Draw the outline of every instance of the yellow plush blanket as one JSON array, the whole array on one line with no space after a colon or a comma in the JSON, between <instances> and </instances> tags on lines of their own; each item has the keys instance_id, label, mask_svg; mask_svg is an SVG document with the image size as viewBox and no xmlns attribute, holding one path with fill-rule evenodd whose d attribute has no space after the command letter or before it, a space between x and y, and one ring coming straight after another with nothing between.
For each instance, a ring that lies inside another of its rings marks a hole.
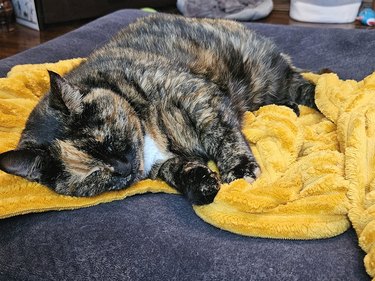
<instances>
[{"instance_id":1,"label":"yellow plush blanket","mask_svg":"<svg viewBox=\"0 0 375 281\"><path fill-rule=\"evenodd\" d=\"M213 203L205 206L194 206L195 212L205 221L220 228L243 235L262 237L294 239L311 239L331 237L344 232L352 224L357 232L360 246L367 252L365 263L367 271L371 276L375 275L375 205L375 73L361 81L342 81L334 74L326 74L320 75L306 74L305 77L316 83L316 102L322 114L306 107L301 107L301 115L297 118L290 108L272 105L263 107L255 113L246 112L243 132L248 140L261 167L262 175L252 185L241 179L229 184L223 185ZM63 75L81 63L83 59L73 59L51 64L15 66L8 74L8 78L0 78L0 153L15 148L28 115L39 99L48 89L49 83L46 69L52 70ZM115 200L119 200L131 195L152 192L177 193L162 181L144 180L125 190L109 192L93 198L77 198L59 195L40 185L0 172L0 218L35 212L81 208Z\"/></svg>"}]
</instances>

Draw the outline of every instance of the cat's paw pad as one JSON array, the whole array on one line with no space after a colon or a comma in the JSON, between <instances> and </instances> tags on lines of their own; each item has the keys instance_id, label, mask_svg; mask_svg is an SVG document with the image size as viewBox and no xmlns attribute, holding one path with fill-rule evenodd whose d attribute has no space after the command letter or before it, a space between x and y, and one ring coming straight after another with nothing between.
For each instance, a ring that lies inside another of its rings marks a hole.
<instances>
[{"instance_id":1,"label":"cat's paw pad","mask_svg":"<svg viewBox=\"0 0 375 281\"><path fill-rule=\"evenodd\" d=\"M222 181L228 183L229 183L237 179L244 178L247 182L251 183L255 181L259 176L261 173L261 171L258 165L254 160L250 160L250 159L245 158L240 161L240 163L236 165L227 172L223 173L222 174Z\"/></svg>"},{"instance_id":2,"label":"cat's paw pad","mask_svg":"<svg viewBox=\"0 0 375 281\"><path fill-rule=\"evenodd\" d=\"M219 179L216 173L211 171L208 167L202 165L190 168L190 169L185 171L183 180L186 190L186 195L188 199L192 204L196 205L200 205L207 204L211 203L216 195L220 188L220 184Z\"/></svg>"}]
</instances>

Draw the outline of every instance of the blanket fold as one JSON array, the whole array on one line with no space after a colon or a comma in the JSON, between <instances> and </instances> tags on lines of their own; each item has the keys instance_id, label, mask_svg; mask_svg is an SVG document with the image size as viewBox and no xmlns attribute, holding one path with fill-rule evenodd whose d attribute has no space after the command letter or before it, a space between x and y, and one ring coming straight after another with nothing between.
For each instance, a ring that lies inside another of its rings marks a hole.
<instances>
[{"instance_id":1,"label":"blanket fold","mask_svg":"<svg viewBox=\"0 0 375 281\"><path fill-rule=\"evenodd\" d=\"M321 113L306 107L300 106L301 114L299 118L287 107L271 105L260 108L257 112L245 114L243 132L251 147L262 171L261 176L251 185L241 178L229 184L223 184L213 203L202 206L194 206L194 211L205 221L220 228L236 233L249 236L290 239L311 239L331 237L340 234L353 225L357 233L360 245L367 253L365 260L366 271L372 276L375 274L375 164L375 72L360 82L351 80L343 81L335 74L326 74L318 75L309 73L304 76L316 84L316 102ZM47 69L51 70L63 75L81 63L84 59L72 59L49 64L16 66L8 74L7 78L0 78L0 153L12 149L16 146L28 115L44 93L48 91L49 83ZM178 193L160 180L148 180L142 181L124 190L109 192L90 198L77 198L59 195L43 186L0 172L0 218L5 218L26 213L80 208L120 199L137 194L148 192Z\"/></svg>"}]
</instances>

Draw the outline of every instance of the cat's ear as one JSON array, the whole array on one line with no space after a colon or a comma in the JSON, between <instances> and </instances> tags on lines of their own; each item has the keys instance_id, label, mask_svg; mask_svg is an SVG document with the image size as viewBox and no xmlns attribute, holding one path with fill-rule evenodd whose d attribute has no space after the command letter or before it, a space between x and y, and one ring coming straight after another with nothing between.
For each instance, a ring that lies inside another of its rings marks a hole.
<instances>
[{"instance_id":1,"label":"cat's ear","mask_svg":"<svg viewBox=\"0 0 375 281\"><path fill-rule=\"evenodd\" d=\"M82 96L79 89L73 85L70 84L67 80L56 73L48 70L49 75L50 79L50 89L51 93L50 98L50 106L63 112L66 114L69 114L73 112L79 113L82 109Z\"/></svg>"},{"instance_id":2,"label":"cat's ear","mask_svg":"<svg viewBox=\"0 0 375 281\"><path fill-rule=\"evenodd\" d=\"M32 150L22 149L20 150L13 150L0 154L0 169L7 173L23 177L29 180L34 181L39 181L41 176L41 166L43 159L42 152L39 150Z\"/></svg>"}]
</instances>

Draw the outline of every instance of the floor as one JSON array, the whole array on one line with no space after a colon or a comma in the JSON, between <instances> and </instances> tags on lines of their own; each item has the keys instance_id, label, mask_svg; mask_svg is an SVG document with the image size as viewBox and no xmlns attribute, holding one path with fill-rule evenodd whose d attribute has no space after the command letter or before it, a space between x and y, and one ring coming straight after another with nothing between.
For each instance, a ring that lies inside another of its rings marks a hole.
<instances>
[{"instance_id":1,"label":"floor","mask_svg":"<svg viewBox=\"0 0 375 281\"><path fill-rule=\"evenodd\" d=\"M0 59L13 55L52 39L77 28L88 22L90 20L82 20L78 21L48 26L45 30L39 32L28 28L18 24L13 24L10 32L3 26L0 30ZM298 22L291 19L290 18L287 11L273 11L268 17L259 21L267 23L303 26L308 26L332 28L346 28L344 29L371 28L364 26L357 22L346 24L315 24Z\"/></svg>"}]
</instances>

